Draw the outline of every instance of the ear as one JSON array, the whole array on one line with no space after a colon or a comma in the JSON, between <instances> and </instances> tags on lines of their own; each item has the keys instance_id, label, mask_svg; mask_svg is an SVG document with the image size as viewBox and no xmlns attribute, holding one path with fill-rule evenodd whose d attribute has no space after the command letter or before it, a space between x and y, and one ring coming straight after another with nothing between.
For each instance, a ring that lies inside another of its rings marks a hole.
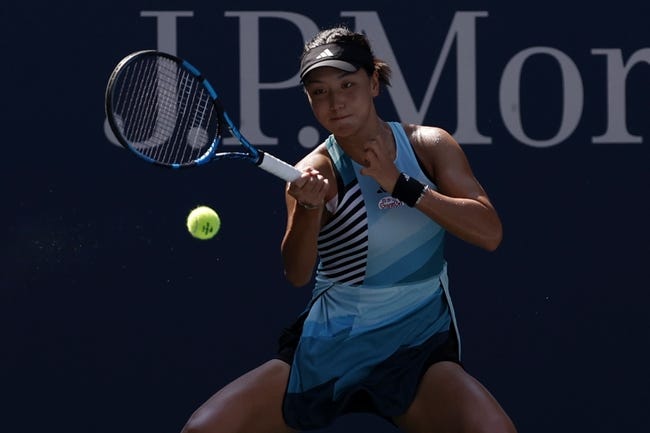
<instances>
[{"instance_id":1,"label":"ear","mask_svg":"<svg viewBox=\"0 0 650 433\"><path fill-rule=\"evenodd\" d=\"M375 97L379 95L380 87L378 73L375 69L370 77L370 87L372 96Z\"/></svg>"}]
</instances>

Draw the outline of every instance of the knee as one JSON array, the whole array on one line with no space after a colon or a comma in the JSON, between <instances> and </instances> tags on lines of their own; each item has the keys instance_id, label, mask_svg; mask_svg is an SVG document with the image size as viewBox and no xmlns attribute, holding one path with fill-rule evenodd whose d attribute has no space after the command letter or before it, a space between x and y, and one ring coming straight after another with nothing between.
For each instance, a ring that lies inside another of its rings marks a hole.
<instances>
[{"instance_id":1,"label":"knee","mask_svg":"<svg viewBox=\"0 0 650 433\"><path fill-rule=\"evenodd\" d=\"M200 409L188 419L181 432L182 433L216 433L215 429L215 425L218 425L218 420L212 419L210 417L202 416Z\"/></svg>"},{"instance_id":2,"label":"knee","mask_svg":"<svg viewBox=\"0 0 650 433\"><path fill-rule=\"evenodd\" d=\"M500 413L487 417L483 417L474 427L467 430L468 431L473 431L483 433L518 433L511 419L504 413Z\"/></svg>"},{"instance_id":3,"label":"knee","mask_svg":"<svg viewBox=\"0 0 650 433\"><path fill-rule=\"evenodd\" d=\"M238 433L245 432L245 419L242 414L242 409L232 401L222 401L201 407L194 412L187 421L180 433Z\"/></svg>"},{"instance_id":4,"label":"knee","mask_svg":"<svg viewBox=\"0 0 650 433\"><path fill-rule=\"evenodd\" d=\"M181 433L209 433L207 426L196 419L192 415L188 420L181 431Z\"/></svg>"}]
</instances>

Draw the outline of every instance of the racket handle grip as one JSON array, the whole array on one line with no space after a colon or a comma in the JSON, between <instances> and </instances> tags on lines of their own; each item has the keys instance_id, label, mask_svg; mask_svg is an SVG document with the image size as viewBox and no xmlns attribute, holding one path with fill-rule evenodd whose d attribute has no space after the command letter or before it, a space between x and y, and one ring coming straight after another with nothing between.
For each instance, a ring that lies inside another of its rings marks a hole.
<instances>
[{"instance_id":1,"label":"racket handle grip","mask_svg":"<svg viewBox=\"0 0 650 433\"><path fill-rule=\"evenodd\" d=\"M259 161L257 165L268 172L288 182L293 181L300 177L301 173L299 170L285 162L270 154L259 150Z\"/></svg>"}]
</instances>

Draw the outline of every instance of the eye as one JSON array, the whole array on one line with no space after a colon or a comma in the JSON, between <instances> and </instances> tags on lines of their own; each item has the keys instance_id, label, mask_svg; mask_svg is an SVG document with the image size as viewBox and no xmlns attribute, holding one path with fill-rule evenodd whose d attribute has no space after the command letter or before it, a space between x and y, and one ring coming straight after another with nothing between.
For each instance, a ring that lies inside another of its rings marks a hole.
<instances>
[{"instance_id":1,"label":"eye","mask_svg":"<svg viewBox=\"0 0 650 433\"><path fill-rule=\"evenodd\" d=\"M347 81L342 84L342 88L346 89L349 88L350 88L355 84L350 81Z\"/></svg>"},{"instance_id":2,"label":"eye","mask_svg":"<svg viewBox=\"0 0 650 433\"><path fill-rule=\"evenodd\" d=\"M325 94L325 89L321 87L309 87L311 88L307 88L306 90L309 95L313 97L318 96Z\"/></svg>"}]
</instances>

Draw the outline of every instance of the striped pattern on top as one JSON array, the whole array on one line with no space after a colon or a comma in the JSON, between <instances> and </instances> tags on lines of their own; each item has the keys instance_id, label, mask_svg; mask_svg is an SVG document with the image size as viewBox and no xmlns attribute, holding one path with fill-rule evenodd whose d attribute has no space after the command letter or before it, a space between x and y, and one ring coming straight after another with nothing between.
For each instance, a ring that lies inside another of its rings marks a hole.
<instances>
[{"instance_id":1,"label":"striped pattern on top","mask_svg":"<svg viewBox=\"0 0 650 433\"><path fill-rule=\"evenodd\" d=\"M331 221L321 229L318 239L318 249L320 257L319 273L334 282L352 285L359 285L363 283L365 278L368 252L368 220L363 198L359 184L356 179L349 183L343 196Z\"/></svg>"}]
</instances>

